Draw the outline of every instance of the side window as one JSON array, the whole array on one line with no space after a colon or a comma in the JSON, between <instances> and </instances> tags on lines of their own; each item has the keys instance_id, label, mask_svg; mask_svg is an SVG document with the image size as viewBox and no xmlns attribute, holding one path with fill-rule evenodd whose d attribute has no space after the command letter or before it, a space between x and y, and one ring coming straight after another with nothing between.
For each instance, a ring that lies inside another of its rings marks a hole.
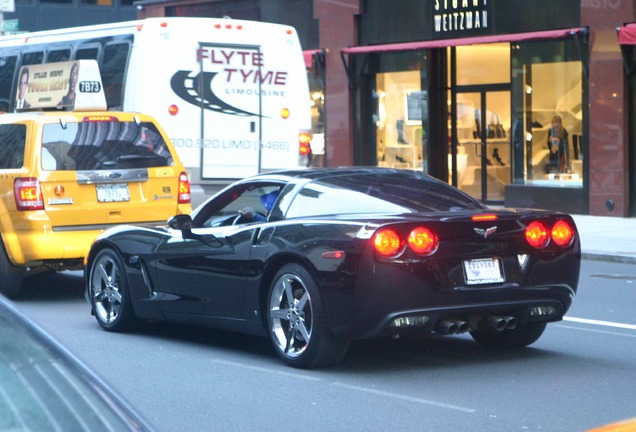
<instances>
[{"instance_id":1,"label":"side window","mask_svg":"<svg viewBox=\"0 0 636 432\"><path fill-rule=\"evenodd\" d=\"M83 47L78 49L75 54L75 60L97 60L99 53L99 48L95 46L93 47Z\"/></svg>"},{"instance_id":2,"label":"side window","mask_svg":"<svg viewBox=\"0 0 636 432\"><path fill-rule=\"evenodd\" d=\"M50 63L66 61L70 60L71 56L71 52L70 49L59 49L57 50L52 50L48 52L47 57L47 63Z\"/></svg>"},{"instance_id":3,"label":"side window","mask_svg":"<svg viewBox=\"0 0 636 432\"><path fill-rule=\"evenodd\" d=\"M24 157L26 137L26 126L22 124L8 124L4 125L0 125L0 169L17 169L22 167L24 162Z\"/></svg>"},{"instance_id":4,"label":"side window","mask_svg":"<svg viewBox=\"0 0 636 432\"><path fill-rule=\"evenodd\" d=\"M122 105L122 98L125 82L125 74L130 51L130 43L122 43L112 44L105 47L103 58L100 67L103 85L108 108L111 109L121 109Z\"/></svg>"},{"instance_id":5,"label":"side window","mask_svg":"<svg viewBox=\"0 0 636 432\"><path fill-rule=\"evenodd\" d=\"M194 227L213 227L237 224L247 223L255 221L264 221L275 205L277 198L282 187L281 185L268 183L269 184L263 184L241 185L227 192L218 200L216 200L205 207L194 217ZM252 215L241 217L241 212L246 209L250 209L254 212Z\"/></svg>"},{"instance_id":6,"label":"side window","mask_svg":"<svg viewBox=\"0 0 636 432\"><path fill-rule=\"evenodd\" d=\"M411 211L408 208L388 201L379 197L373 197L370 191L358 191L346 188L340 188L331 186L326 186L317 182L306 185L304 189L300 191L291 204L289 209L286 215L286 219L316 215L347 214L364 212L391 213L403 213Z\"/></svg>"},{"instance_id":7,"label":"side window","mask_svg":"<svg viewBox=\"0 0 636 432\"><path fill-rule=\"evenodd\" d=\"M0 111L8 112L10 108L10 103L13 99L12 90L13 79L16 72L17 59L17 55L12 55L10 56L4 56L0 57Z\"/></svg>"},{"instance_id":8,"label":"side window","mask_svg":"<svg viewBox=\"0 0 636 432\"><path fill-rule=\"evenodd\" d=\"M21 65L29 65L42 64L44 59L44 52L42 51L35 51L37 52L33 52L23 53L21 61Z\"/></svg>"}]
</instances>

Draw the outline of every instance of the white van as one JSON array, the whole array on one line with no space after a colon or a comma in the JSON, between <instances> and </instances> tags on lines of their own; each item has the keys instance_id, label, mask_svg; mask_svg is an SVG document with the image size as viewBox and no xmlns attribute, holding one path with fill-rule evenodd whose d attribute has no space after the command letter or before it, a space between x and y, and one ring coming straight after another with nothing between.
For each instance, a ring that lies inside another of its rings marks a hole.
<instances>
[{"instance_id":1,"label":"white van","mask_svg":"<svg viewBox=\"0 0 636 432\"><path fill-rule=\"evenodd\" d=\"M182 17L161 17L135 21L55 30L0 37L0 110L14 110L19 66L77 59L96 59L99 65L109 110L137 111L152 115L164 127L188 170L192 186L193 204L199 204L206 197L231 181L261 172L307 166L311 124L309 88L303 56L297 33L293 27L271 23L226 19Z\"/></svg>"}]
</instances>

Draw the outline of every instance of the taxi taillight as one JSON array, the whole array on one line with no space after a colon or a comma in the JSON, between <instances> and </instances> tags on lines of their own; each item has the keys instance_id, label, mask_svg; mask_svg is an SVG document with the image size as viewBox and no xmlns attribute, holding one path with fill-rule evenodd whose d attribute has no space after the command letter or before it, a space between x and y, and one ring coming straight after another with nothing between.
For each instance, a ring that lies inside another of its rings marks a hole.
<instances>
[{"instance_id":1,"label":"taxi taillight","mask_svg":"<svg viewBox=\"0 0 636 432\"><path fill-rule=\"evenodd\" d=\"M39 180L36 178L17 178L14 182L14 197L17 210L20 211L43 210L44 206L43 198Z\"/></svg>"},{"instance_id":2,"label":"taxi taillight","mask_svg":"<svg viewBox=\"0 0 636 432\"><path fill-rule=\"evenodd\" d=\"M191 189L189 180L187 174L184 172L182 172L179 177L178 190L178 204L187 204L191 202Z\"/></svg>"}]
</instances>

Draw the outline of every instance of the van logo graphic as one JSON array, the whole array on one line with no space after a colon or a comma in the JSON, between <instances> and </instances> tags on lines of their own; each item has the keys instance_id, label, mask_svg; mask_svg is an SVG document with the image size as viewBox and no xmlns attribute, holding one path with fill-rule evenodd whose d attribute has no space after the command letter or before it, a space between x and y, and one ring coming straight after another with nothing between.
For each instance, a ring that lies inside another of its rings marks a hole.
<instances>
[{"instance_id":1,"label":"van logo graphic","mask_svg":"<svg viewBox=\"0 0 636 432\"><path fill-rule=\"evenodd\" d=\"M171 88L180 98L189 103L207 110L231 115L242 116L258 116L258 114L246 111L235 107L221 100L212 90L211 83L218 72L201 72L194 76L191 75L193 71L181 70L175 73L171 79ZM199 89L203 89L203 93L199 95Z\"/></svg>"},{"instance_id":2,"label":"van logo graphic","mask_svg":"<svg viewBox=\"0 0 636 432\"><path fill-rule=\"evenodd\" d=\"M496 228L498 227L494 226L486 229L477 228L474 228L474 230L477 234L486 238L491 234L492 234L498 229Z\"/></svg>"}]
</instances>

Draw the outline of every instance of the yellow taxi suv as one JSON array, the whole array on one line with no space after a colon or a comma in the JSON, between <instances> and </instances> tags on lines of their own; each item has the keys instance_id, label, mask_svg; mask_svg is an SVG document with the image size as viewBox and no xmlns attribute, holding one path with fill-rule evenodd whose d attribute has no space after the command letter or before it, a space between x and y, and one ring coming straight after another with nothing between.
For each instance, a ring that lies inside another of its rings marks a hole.
<instances>
[{"instance_id":1,"label":"yellow taxi suv","mask_svg":"<svg viewBox=\"0 0 636 432\"><path fill-rule=\"evenodd\" d=\"M93 241L105 228L126 223L166 224L167 219L176 214L186 214L192 211L188 175L164 130L152 117L138 113L105 111L106 105L98 68L95 61L81 60L22 67L16 100L17 113L0 113L0 292L11 298L18 296L24 276L41 271L79 270L83 268L83 260Z\"/></svg>"}]
</instances>

